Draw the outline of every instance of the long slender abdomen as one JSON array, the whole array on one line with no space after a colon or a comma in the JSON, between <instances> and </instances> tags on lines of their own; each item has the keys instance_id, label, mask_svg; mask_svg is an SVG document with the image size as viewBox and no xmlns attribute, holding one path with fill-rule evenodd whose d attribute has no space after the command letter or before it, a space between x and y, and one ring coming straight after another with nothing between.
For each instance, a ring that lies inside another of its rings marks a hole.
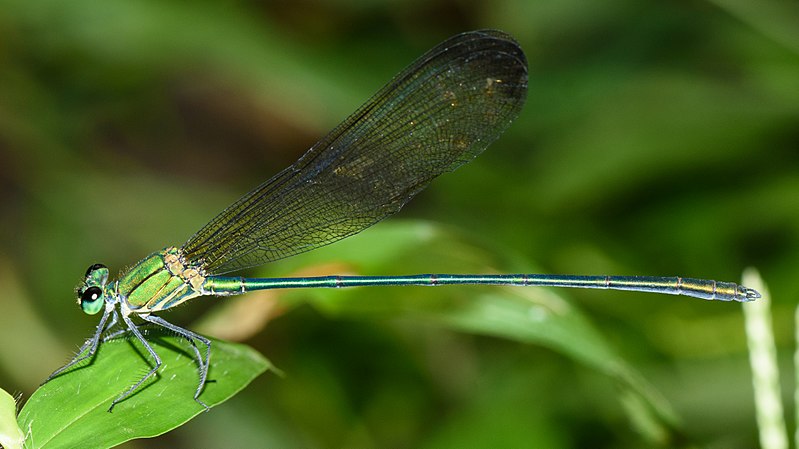
<instances>
[{"instance_id":1,"label":"long slender abdomen","mask_svg":"<svg viewBox=\"0 0 799 449\"><path fill-rule=\"evenodd\" d=\"M202 288L204 294L222 295L233 295L255 290L286 288L309 288L322 287L335 288L365 286L394 286L485 285L535 286L607 289L656 293L688 296L707 300L734 301L747 302L761 297L758 292L734 283L700 279L676 277L552 275L538 274L477 275L471 274L421 274L419 275L387 276L332 276L281 278L251 278L209 276L205 281Z\"/></svg>"}]
</instances>

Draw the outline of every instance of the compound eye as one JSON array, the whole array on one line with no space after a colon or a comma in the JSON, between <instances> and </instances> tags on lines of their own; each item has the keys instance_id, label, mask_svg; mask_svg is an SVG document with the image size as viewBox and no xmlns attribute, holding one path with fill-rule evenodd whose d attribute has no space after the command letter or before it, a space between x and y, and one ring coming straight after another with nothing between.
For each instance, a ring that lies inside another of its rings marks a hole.
<instances>
[{"instance_id":1,"label":"compound eye","mask_svg":"<svg viewBox=\"0 0 799 449\"><path fill-rule=\"evenodd\" d=\"M89 277L90 274L98 269L107 268L106 266L102 264L98 263L94 264L88 268L84 277Z\"/></svg>"},{"instance_id":2,"label":"compound eye","mask_svg":"<svg viewBox=\"0 0 799 449\"><path fill-rule=\"evenodd\" d=\"M101 288L94 286L86 289L80 296L80 306L84 312L91 315L95 314L101 310L103 305L103 292Z\"/></svg>"}]
</instances>

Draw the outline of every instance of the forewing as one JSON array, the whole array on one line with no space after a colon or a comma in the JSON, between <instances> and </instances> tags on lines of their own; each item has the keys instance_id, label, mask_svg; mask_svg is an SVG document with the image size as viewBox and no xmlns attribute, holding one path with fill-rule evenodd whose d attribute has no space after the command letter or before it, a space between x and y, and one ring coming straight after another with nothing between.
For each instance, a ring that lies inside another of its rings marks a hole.
<instances>
[{"instance_id":1,"label":"forewing","mask_svg":"<svg viewBox=\"0 0 799 449\"><path fill-rule=\"evenodd\" d=\"M397 211L436 177L474 158L502 133L517 116L526 98L527 82L527 63L521 48L510 36L498 31L486 30L460 34L435 47L400 73L365 104L316 144L296 162L231 205L193 236L182 248L187 262L202 265L209 274L220 274L273 261L326 245L359 232Z\"/></svg>"}]
</instances>

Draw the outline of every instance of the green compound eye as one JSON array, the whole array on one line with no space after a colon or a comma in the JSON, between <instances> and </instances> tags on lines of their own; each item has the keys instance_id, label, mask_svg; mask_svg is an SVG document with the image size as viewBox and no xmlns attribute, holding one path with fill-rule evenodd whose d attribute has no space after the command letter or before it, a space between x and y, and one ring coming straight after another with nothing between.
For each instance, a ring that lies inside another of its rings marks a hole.
<instances>
[{"instance_id":1,"label":"green compound eye","mask_svg":"<svg viewBox=\"0 0 799 449\"><path fill-rule=\"evenodd\" d=\"M104 286L108 278L108 269L105 265L101 264L94 264L87 269L85 276L85 285L92 286Z\"/></svg>"},{"instance_id":2,"label":"green compound eye","mask_svg":"<svg viewBox=\"0 0 799 449\"><path fill-rule=\"evenodd\" d=\"M105 265L101 264L98 263L93 265L88 268L84 277L89 277L94 271L107 268Z\"/></svg>"},{"instance_id":3,"label":"green compound eye","mask_svg":"<svg viewBox=\"0 0 799 449\"><path fill-rule=\"evenodd\" d=\"M88 288L81 294L79 302L82 309L86 314L93 315L97 313L102 309L103 303L103 293L101 288L94 286Z\"/></svg>"}]
</instances>

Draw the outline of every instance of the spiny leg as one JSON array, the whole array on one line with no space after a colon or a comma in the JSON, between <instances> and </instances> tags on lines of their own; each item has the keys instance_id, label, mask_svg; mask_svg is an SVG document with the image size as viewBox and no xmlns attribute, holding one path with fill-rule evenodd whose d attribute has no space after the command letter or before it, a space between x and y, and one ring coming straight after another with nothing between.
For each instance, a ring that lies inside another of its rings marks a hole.
<instances>
[{"instance_id":1,"label":"spiny leg","mask_svg":"<svg viewBox=\"0 0 799 449\"><path fill-rule=\"evenodd\" d=\"M108 341L113 340L117 338L122 335L129 334L131 331L127 328L122 327L124 328L122 328L102 337L102 338L101 342L104 343Z\"/></svg>"},{"instance_id":2,"label":"spiny leg","mask_svg":"<svg viewBox=\"0 0 799 449\"><path fill-rule=\"evenodd\" d=\"M72 360L68 363L51 374L42 384L46 383L58 376L73 366L93 356L96 352L100 342L101 335L117 322L117 313L116 309L107 307L104 312L93 336L85 341ZM106 328L105 324L109 316L113 316L110 324Z\"/></svg>"},{"instance_id":3,"label":"spiny leg","mask_svg":"<svg viewBox=\"0 0 799 449\"><path fill-rule=\"evenodd\" d=\"M103 334L111 331L118 323L118 314L116 309L114 309L112 315L111 320L105 328ZM109 335L105 335L101 338L100 343L103 343L111 339ZM114 332L110 335L116 335L122 332L127 332L127 329L122 329Z\"/></svg>"},{"instance_id":4,"label":"spiny leg","mask_svg":"<svg viewBox=\"0 0 799 449\"><path fill-rule=\"evenodd\" d=\"M145 320L168 329L188 340L192 346L196 354L199 367L200 381L194 396L195 401L207 409L209 408L203 401L199 400L199 396L204 388L207 378L210 360L210 354L211 342L208 338L170 323L158 316L150 315L142 318ZM205 357L201 357L198 349L195 343L195 339L201 342L206 346Z\"/></svg>"},{"instance_id":5,"label":"spiny leg","mask_svg":"<svg viewBox=\"0 0 799 449\"><path fill-rule=\"evenodd\" d=\"M131 332L127 329L121 329L114 332L103 337L101 341L104 343L108 341L113 340L117 338L122 335L130 333Z\"/></svg>"},{"instance_id":6,"label":"spiny leg","mask_svg":"<svg viewBox=\"0 0 799 449\"><path fill-rule=\"evenodd\" d=\"M128 397L135 391L150 377L155 374L162 364L161 359L152 347L147 341L137 327L129 317L122 313L122 318L127 327L130 331L142 344L155 361L155 366L144 376L137 382L115 399L107 411L112 412L115 405Z\"/></svg>"},{"instance_id":7,"label":"spiny leg","mask_svg":"<svg viewBox=\"0 0 799 449\"><path fill-rule=\"evenodd\" d=\"M131 333L129 329L123 327L122 328L102 337L101 342L102 344L108 341L113 340L123 335ZM140 330L145 326L152 327L154 326L149 326L153 323L149 323L141 326L137 326ZM110 330L111 326L108 325L106 331ZM147 332L142 332L143 335L147 335Z\"/></svg>"},{"instance_id":8,"label":"spiny leg","mask_svg":"<svg viewBox=\"0 0 799 449\"><path fill-rule=\"evenodd\" d=\"M114 326L118 324L118 315L117 310L115 307L111 315L111 320L106 327L103 332L104 333L110 331Z\"/></svg>"}]
</instances>

